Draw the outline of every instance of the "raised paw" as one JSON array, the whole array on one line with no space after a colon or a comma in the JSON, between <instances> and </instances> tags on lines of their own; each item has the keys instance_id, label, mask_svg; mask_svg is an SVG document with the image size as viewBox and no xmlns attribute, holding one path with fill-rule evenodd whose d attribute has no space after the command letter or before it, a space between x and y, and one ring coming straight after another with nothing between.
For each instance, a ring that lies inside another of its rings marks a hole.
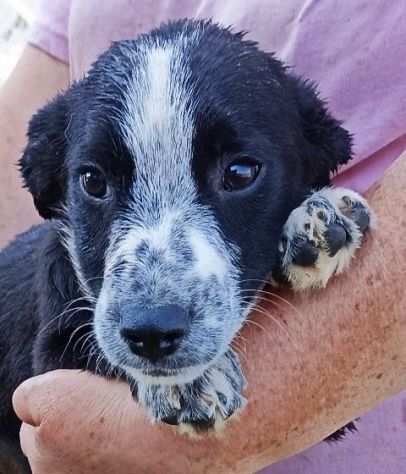
<instances>
[{"instance_id":1,"label":"raised paw","mask_svg":"<svg viewBox=\"0 0 406 474\"><path fill-rule=\"evenodd\" d=\"M244 406L245 400L242 394L245 382L237 356L230 350L212 367L208 369L204 374L189 384L177 385L137 385L137 399L147 410L151 418L155 421L179 426L182 431L197 433L213 430L219 430L227 419Z\"/></svg>"},{"instance_id":2,"label":"raised paw","mask_svg":"<svg viewBox=\"0 0 406 474\"><path fill-rule=\"evenodd\" d=\"M284 227L282 238L279 246L280 262L279 274L290 283L294 289L303 289L319 287L324 287L332 276L341 272L347 268L356 250L361 244L363 236L371 226L372 214L365 199L353 191L341 188L325 188L314 193L291 213Z\"/></svg>"}]
</instances>

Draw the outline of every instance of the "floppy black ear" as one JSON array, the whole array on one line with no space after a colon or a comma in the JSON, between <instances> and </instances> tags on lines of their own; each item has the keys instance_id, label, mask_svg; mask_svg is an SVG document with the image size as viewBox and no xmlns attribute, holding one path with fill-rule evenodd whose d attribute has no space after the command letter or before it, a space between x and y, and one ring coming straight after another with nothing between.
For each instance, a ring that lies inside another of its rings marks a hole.
<instances>
[{"instance_id":1,"label":"floppy black ear","mask_svg":"<svg viewBox=\"0 0 406 474\"><path fill-rule=\"evenodd\" d=\"M326 102L320 99L316 87L313 83L297 79L296 95L299 106L299 111L303 129L303 134L307 151L306 154L305 173L310 185L317 187L323 186L329 184L329 176L331 172L337 171L338 167L348 162L352 157L352 138L348 131L344 129L339 121L333 118L327 108Z\"/></svg>"},{"instance_id":2,"label":"floppy black ear","mask_svg":"<svg viewBox=\"0 0 406 474\"><path fill-rule=\"evenodd\" d=\"M36 207L40 215L45 219L58 217L64 199L65 163L66 147L67 143L66 134L69 121L69 115L66 95L61 94L36 113L30 121L27 134L28 142L19 163L25 186L31 193Z\"/></svg>"}]
</instances>

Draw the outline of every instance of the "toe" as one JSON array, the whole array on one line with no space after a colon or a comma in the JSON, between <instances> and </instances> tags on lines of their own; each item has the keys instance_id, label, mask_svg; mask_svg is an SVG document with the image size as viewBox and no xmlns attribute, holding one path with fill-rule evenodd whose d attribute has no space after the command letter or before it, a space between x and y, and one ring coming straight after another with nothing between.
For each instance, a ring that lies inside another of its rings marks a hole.
<instances>
[{"instance_id":1,"label":"toe","mask_svg":"<svg viewBox=\"0 0 406 474\"><path fill-rule=\"evenodd\" d=\"M351 198L347 196L343 196L342 200L345 205L344 207L340 207L341 212L348 218L352 220L358 227L361 233L366 233L370 226L371 220L371 216L370 212L368 208L364 203L360 201L355 198Z\"/></svg>"}]
</instances>

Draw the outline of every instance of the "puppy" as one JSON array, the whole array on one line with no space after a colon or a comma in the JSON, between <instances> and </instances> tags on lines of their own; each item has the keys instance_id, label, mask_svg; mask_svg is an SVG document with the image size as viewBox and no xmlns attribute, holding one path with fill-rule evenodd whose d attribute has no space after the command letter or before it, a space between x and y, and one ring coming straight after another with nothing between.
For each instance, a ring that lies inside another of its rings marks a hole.
<instances>
[{"instance_id":1,"label":"puppy","mask_svg":"<svg viewBox=\"0 0 406 474\"><path fill-rule=\"evenodd\" d=\"M353 191L329 188L330 174L351 158L351 137L328 112L312 84L292 75L276 58L259 50L256 44L208 21L183 21L167 24L137 39L117 43L98 59L86 77L55 98L32 118L28 134L28 143L21 160L21 171L39 213L47 222L18 237L0 255L0 435L3 441L17 440L19 425L11 406L11 395L19 383L33 375L59 368L81 368L107 376L119 376L128 380L135 396L154 420L201 429L215 427L244 406L244 379L239 362L230 345L255 302L256 293L270 278L290 284L295 290L324 286L332 275L345 270L369 225L370 212L365 201Z\"/></svg>"}]
</instances>

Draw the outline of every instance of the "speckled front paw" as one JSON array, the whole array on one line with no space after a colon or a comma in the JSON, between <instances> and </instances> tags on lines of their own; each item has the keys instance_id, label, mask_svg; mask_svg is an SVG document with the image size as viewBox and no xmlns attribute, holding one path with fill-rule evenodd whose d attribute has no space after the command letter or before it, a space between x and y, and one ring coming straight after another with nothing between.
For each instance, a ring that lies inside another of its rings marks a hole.
<instances>
[{"instance_id":1,"label":"speckled front paw","mask_svg":"<svg viewBox=\"0 0 406 474\"><path fill-rule=\"evenodd\" d=\"M332 276L341 272L347 268L357 249L361 244L363 236L371 226L372 213L365 199L353 191L341 188L326 188L314 193L300 206L291 213L285 226L279 248L280 254L280 272L294 289L303 289L319 287L324 287Z\"/></svg>"},{"instance_id":2,"label":"speckled front paw","mask_svg":"<svg viewBox=\"0 0 406 474\"><path fill-rule=\"evenodd\" d=\"M237 356L230 350L215 365L211 367L200 377L189 384L167 386L163 385L138 385L138 400L147 410L153 420L173 425L178 425L181 431L200 433L213 430L219 430L227 419L244 406L245 400L242 394L245 382Z\"/></svg>"}]
</instances>

